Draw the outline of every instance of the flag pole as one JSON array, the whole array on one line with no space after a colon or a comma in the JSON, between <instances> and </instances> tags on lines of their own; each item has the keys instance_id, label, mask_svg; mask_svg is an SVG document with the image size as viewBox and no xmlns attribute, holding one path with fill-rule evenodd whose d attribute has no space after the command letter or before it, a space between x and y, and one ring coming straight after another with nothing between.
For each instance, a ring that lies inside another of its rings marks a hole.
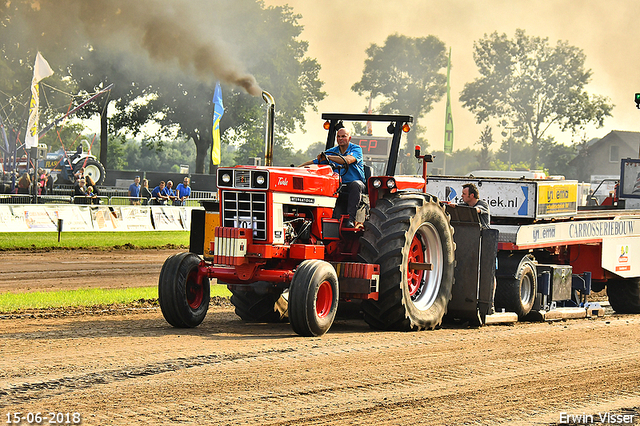
<instances>
[{"instance_id":1,"label":"flag pole","mask_svg":"<svg viewBox=\"0 0 640 426\"><path fill-rule=\"evenodd\" d=\"M444 151L443 174L446 174L446 160L447 154L451 154L453 150L453 121L451 109L450 88L450 80L451 58L451 48L450 46L449 55L447 69L447 97L445 119Z\"/></svg>"}]
</instances>

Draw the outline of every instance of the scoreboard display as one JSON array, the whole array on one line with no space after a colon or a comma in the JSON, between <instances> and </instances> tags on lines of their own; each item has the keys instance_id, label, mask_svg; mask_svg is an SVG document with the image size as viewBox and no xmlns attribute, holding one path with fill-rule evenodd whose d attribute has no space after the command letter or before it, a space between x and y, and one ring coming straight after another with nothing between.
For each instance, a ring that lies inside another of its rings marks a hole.
<instances>
[{"instance_id":1,"label":"scoreboard display","mask_svg":"<svg viewBox=\"0 0 640 426\"><path fill-rule=\"evenodd\" d=\"M351 143L359 145L362 149L364 157L381 157L388 158L391 138L389 137L379 137L366 135L364 136L352 136Z\"/></svg>"}]
</instances>

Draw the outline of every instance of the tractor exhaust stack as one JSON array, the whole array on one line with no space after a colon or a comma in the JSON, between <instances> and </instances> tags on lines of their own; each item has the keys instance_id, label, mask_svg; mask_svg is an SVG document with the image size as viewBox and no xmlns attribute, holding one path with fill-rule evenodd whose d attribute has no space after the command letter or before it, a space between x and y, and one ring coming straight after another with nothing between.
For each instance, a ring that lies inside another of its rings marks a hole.
<instances>
[{"instance_id":1,"label":"tractor exhaust stack","mask_svg":"<svg viewBox=\"0 0 640 426\"><path fill-rule=\"evenodd\" d=\"M272 166L273 153L274 137L275 113L275 103L274 99L271 94L263 90L262 95L264 100L268 105L267 118L265 140L265 166Z\"/></svg>"}]
</instances>

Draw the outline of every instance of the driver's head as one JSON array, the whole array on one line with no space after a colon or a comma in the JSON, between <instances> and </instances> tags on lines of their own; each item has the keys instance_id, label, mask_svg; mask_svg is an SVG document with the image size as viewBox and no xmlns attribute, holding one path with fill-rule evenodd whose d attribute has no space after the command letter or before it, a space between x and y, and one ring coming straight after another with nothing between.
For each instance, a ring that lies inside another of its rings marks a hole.
<instances>
[{"instance_id":1,"label":"driver's head","mask_svg":"<svg viewBox=\"0 0 640 426\"><path fill-rule=\"evenodd\" d=\"M339 146L343 146L348 145L351 139L351 138L350 134L348 130L344 128L342 128L337 131L337 143Z\"/></svg>"}]
</instances>

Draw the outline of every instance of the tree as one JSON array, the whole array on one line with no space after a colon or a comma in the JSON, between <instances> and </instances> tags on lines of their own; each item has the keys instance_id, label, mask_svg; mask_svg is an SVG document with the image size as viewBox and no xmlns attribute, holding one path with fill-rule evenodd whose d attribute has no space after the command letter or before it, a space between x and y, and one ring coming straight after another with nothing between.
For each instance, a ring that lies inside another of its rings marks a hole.
<instances>
[{"instance_id":1,"label":"tree","mask_svg":"<svg viewBox=\"0 0 640 426\"><path fill-rule=\"evenodd\" d=\"M481 145L480 152L475 156L479 164L479 168L485 170L490 168L491 159L490 146L494 142L491 127L487 125L481 133L480 139L475 143Z\"/></svg>"},{"instance_id":2,"label":"tree","mask_svg":"<svg viewBox=\"0 0 640 426\"><path fill-rule=\"evenodd\" d=\"M577 130L590 122L602 127L605 117L610 116L613 106L606 97L586 93L584 89L590 80L592 72L584 67L586 57L581 49L559 40L555 46L550 45L547 38L527 36L524 30L517 29L514 39L508 39L506 34L499 35L496 31L474 43L474 59L482 76L466 84L459 98L464 106L474 113L479 124L492 118L507 119L531 139L532 148L531 167L535 169L538 159L538 144L550 127L555 124L561 131Z\"/></svg>"},{"instance_id":3,"label":"tree","mask_svg":"<svg viewBox=\"0 0 640 426\"><path fill-rule=\"evenodd\" d=\"M326 96L321 90L322 82L318 80L319 65L315 60L305 57L308 46L306 41L297 40L303 28L296 23L300 16L293 14L290 6L265 8L262 1L242 0L234 2L215 2L217 7L213 23L225 28L225 37L236 42L235 56L248 65L247 69L276 99L276 144L281 147L291 146L285 135L305 123L304 114L308 106L316 110L316 104ZM153 122L161 126L156 137L162 137L171 129L193 141L196 146L196 173L204 173L206 154L212 143L212 98L215 82L211 75L203 78L200 74L173 70L168 73L149 77L138 86L146 91L141 94L146 102L135 103L129 98L124 98L116 103L118 111L115 118L115 128L138 131L146 123ZM223 143L236 143L239 147L236 159L245 164L251 157L264 157L264 130L265 114L262 99L249 94L238 86L228 82L222 85L225 113L220 123L220 129Z\"/></svg>"},{"instance_id":4,"label":"tree","mask_svg":"<svg viewBox=\"0 0 640 426\"><path fill-rule=\"evenodd\" d=\"M361 96L383 97L378 112L385 114L408 114L414 117L413 130L408 133L407 145L413 147L419 140L419 134L425 129L419 125L420 118L432 110L434 103L441 99L446 92L446 75L440 71L446 70L448 60L444 43L434 36L415 38L395 34L387 37L383 46L372 44L366 51L368 57L365 61L362 78L350 88ZM427 147L426 140L422 139L422 146Z\"/></svg>"},{"instance_id":5,"label":"tree","mask_svg":"<svg viewBox=\"0 0 640 426\"><path fill-rule=\"evenodd\" d=\"M104 2L61 2L54 0L17 0L0 4L0 10L11 17L3 20L1 43L5 43L5 31L21 46L36 46L49 58L58 54L83 94L115 82L111 95L116 112L109 123L109 132L144 137L145 124L154 124L146 138L150 145L167 138L183 138L196 144L196 172L203 173L208 160L207 153L212 143L212 95L216 80L222 80L226 112L220 125L224 143L234 139L251 144L262 138L264 119L261 91L253 76L277 99L276 131L281 137L278 142L286 147L289 143L285 135L304 123L304 114L308 107L314 108L325 95L321 90L322 82L318 79L319 65L315 60L305 56L309 44L299 39L302 29L290 7L266 7L262 0L199 0L166 2L160 8L155 1L141 0L119 3L117 8L105 7ZM106 108L102 105L85 110L86 114L101 114L103 139L102 148L106 155ZM261 128L260 132L253 132L253 127Z\"/></svg>"}]
</instances>

